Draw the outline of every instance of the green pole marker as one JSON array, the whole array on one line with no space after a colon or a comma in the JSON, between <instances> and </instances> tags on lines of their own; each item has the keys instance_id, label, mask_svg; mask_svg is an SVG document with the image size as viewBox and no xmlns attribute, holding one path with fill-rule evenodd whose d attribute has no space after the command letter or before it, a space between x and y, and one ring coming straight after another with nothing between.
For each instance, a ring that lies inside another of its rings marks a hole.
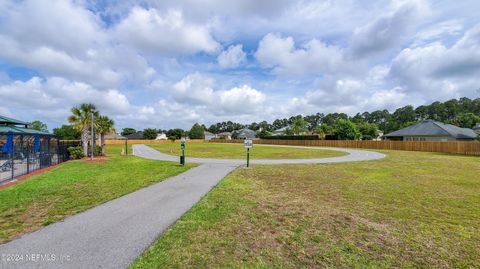
<instances>
[{"instance_id":1,"label":"green pole marker","mask_svg":"<svg viewBox=\"0 0 480 269\"><path fill-rule=\"evenodd\" d=\"M244 146L247 150L247 167L249 167L249 158L250 148L254 147L253 146L253 141L250 139L246 139L244 142Z\"/></svg>"},{"instance_id":2,"label":"green pole marker","mask_svg":"<svg viewBox=\"0 0 480 269\"><path fill-rule=\"evenodd\" d=\"M128 139L126 139L125 142L125 155L128 155Z\"/></svg>"},{"instance_id":3,"label":"green pole marker","mask_svg":"<svg viewBox=\"0 0 480 269\"><path fill-rule=\"evenodd\" d=\"M180 160L180 162L182 166L185 165L185 138L182 138L181 141L181 146L182 154Z\"/></svg>"}]
</instances>

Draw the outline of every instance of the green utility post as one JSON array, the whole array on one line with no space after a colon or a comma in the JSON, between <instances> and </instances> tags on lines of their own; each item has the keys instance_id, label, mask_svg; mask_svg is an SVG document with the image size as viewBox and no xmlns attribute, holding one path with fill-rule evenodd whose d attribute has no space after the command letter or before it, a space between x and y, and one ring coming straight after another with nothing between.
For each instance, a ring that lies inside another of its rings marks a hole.
<instances>
[{"instance_id":1,"label":"green utility post","mask_svg":"<svg viewBox=\"0 0 480 269\"><path fill-rule=\"evenodd\" d=\"M247 169L249 166L249 154L250 148L247 148Z\"/></svg>"},{"instance_id":2,"label":"green utility post","mask_svg":"<svg viewBox=\"0 0 480 269\"><path fill-rule=\"evenodd\" d=\"M128 153L128 139L126 139L125 142L125 154L127 157Z\"/></svg>"},{"instance_id":3,"label":"green utility post","mask_svg":"<svg viewBox=\"0 0 480 269\"><path fill-rule=\"evenodd\" d=\"M180 157L180 163L182 166L185 165L185 138L182 138L181 141L181 147L182 155Z\"/></svg>"}]
</instances>

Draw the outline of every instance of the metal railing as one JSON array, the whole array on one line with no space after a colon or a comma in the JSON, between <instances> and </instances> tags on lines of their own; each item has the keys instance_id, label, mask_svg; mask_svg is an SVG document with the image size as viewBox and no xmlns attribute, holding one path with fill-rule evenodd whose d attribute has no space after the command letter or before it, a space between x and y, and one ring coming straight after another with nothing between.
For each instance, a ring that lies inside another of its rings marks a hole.
<instances>
[{"instance_id":1,"label":"metal railing","mask_svg":"<svg viewBox=\"0 0 480 269\"><path fill-rule=\"evenodd\" d=\"M42 135L38 136L27 134L13 134L13 138L13 145L6 153L2 148L3 145L8 142L8 135L12 136L11 134L0 133L0 184L10 181L19 177L33 172L42 169L59 164L69 159L68 147L74 146L78 146L80 142L61 141L57 136L48 136Z\"/></svg>"}]
</instances>

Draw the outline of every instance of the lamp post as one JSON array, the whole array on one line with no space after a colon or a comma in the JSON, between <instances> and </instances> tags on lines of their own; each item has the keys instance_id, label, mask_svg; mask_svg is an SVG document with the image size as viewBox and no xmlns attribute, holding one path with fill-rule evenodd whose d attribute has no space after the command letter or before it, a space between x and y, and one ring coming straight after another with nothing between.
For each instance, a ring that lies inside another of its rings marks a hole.
<instances>
[{"instance_id":1,"label":"lamp post","mask_svg":"<svg viewBox=\"0 0 480 269\"><path fill-rule=\"evenodd\" d=\"M94 113L93 109L90 110L91 114L91 152L90 157L92 161L94 158Z\"/></svg>"}]
</instances>

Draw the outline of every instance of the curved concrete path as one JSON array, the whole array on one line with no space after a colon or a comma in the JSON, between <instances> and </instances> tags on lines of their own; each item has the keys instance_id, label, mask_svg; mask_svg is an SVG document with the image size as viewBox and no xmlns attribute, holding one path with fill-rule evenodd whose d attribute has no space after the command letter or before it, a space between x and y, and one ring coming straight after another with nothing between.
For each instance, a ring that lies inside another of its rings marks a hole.
<instances>
[{"instance_id":1,"label":"curved concrete path","mask_svg":"<svg viewBox=\"0 0 480 269\"><path fill-rule=\"evenodd\" d=\"M331 163L351 162L358 161L364 161L380 159L385 157L385 155L380 153L371 151L342 148L313 147L295 146L271 145L255 145L255 147L277 147L300 148L312 150L330 150L348 153L348 155L343 156L326 158L296 159L284 159L270 160L264 159L250 160L250 164L308 164ZM145 145L133 145L134 155L144 158L157 160L172 161L179 162L179 157L162 153L152 148ZM238 166L245 164L247 160L235 159L225 159L203 158L198 158L186 157L186 162L195 163L222 164Z\"/></svg>"},{"instance_id":2,"label":"curved concrete path","mask_svg":"<svg viewBox=\"0 0 480 269\"><path fill-rule=\"evenodd\" d=\"M230 160L187 158L188 162L203 163L199 166L191 169L186 172L121 197L78 214L34 232L23 236L0 246L0 268L126 268L151 245L154 241L216 185L220 180L237 167L244 164L245 160ZM253 164L326 163L371 160L383 158L383 154L370 151L330 148L350 153L346 156L320 159L274 160L252 160ZM178 157L164 154L144 145L133 145L134 154L140 157L157 160L178 161ZM9 258L22 260L13 261Z\"/></svg>"}]
</instances>

